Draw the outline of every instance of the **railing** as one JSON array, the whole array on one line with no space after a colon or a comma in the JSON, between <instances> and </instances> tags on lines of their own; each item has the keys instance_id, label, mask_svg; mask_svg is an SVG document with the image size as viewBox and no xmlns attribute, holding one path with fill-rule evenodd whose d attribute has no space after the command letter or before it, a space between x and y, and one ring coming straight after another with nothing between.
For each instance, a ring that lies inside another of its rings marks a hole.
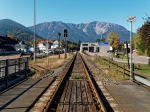
<instances>
[{"instance_id":1,"label":"railing","mask_svg":"<svg viewBox=\"0 0 150 112\"><path fill-rule=\"evenodd\" d=\"M119 72L123 74L123 77L125 77L125 75L130 76L130 70L126 69L126 64L119 65L116 61L115 63L112 59L106 59L108 58L98 56L98 58L102 60L104 63L105 64L109 67L108 68L114 69L115 72L116 70L116 74L119 74Z\"/></svg>"},{"instance_id":2,"label":"railing","mask_svg":"<svg viewBox=\"0 0 150 112\"><path fill-rule=\"evenodd\" d=\"M108 66L109 70L110 68L115 70L117 75L118 73L119 75L119 72L123 74L123 77L125 77L125 75L130 76L130 70L128 69L126 69L126 64L119 65L118 63L113 61L112 59L108 59L104 57L101 57L97 55L95 55L95 58L102 60L104 64L106 64ZM150 87L150 81L145 79L148 77L145 76L134 72L134 64L132 68L133 68L132 72L133 70L133 76L132 76L134 81L136 81L142 83L147 86Z\"/></svg>"},{"instance_id":3,"label":"railing","mask_svg":"<svg viewBox=\"0 0 150 112\"><path fill-rule=\"evenodd\" d=\"M18 80L23 79L21 78L27 77L27 76L29 69L29 58L27 57L23 58L18 58L12 59L0 60L0 89L5 88L14 83Z\"/></svg>"}]
</instances>

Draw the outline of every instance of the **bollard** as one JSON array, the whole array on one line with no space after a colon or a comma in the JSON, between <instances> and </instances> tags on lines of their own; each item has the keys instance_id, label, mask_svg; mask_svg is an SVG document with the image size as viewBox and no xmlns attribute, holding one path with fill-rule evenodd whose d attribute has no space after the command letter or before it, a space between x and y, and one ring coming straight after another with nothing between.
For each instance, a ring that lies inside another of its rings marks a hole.
<instances>
[{"instance_id":1,"label":"bollard","mask_svg":"<svg viewBox=\"0 0 150 112\"><path fill-rule=\"evenodd\" d=\"M132 76L130 77L132 77L132 81L134 81L134 63L132 63L132 74L131 72Z\"/></svg>"}]
</instances>

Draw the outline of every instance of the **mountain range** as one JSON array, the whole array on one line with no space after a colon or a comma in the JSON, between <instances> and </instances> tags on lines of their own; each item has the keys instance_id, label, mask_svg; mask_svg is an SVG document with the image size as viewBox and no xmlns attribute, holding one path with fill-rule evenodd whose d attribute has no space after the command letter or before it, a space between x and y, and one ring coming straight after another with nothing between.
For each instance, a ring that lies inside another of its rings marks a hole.
<instances>
[{"instance_id":1,"label":"mountain range","mask_svg":"<svg viewBox=\"0 0 150 112\"><path fill-rule=\"evenodd\" d=\"M51 22L47 22L41 23L36 25L36 29L37 37L43 39L41 38L53 40L54 39L58 39L58 33L61 33L61 39L64 39L63 30L66 29L68 30L68 36L67 40L75 42L78 42L79 40L82 42L91 42L89 41L95 42L96 40L97 39L106 38L109 32L116 32L119 36L121 43L125 41L129 41L130 36L130 32L127 29L120 25L112 23L105 22L101 22L95 21L86 23L76 24L70 23L66 23L59 21L55 21ZM30 41L34 38L33 37L34 26L26 27L16 22L9 19L3 19L5 20L0 20L0 35L5 35L14 33L15 34L15 38Z\"/></svg>"},{"instance_id":2,"label":"mountain range","mask_svg":"<svg viewBox=\"0 0 150 112\"><path fill-rule=\"evenodd\" d=\"M0 36L5 35L15 34L14 35L15 39L23 40L29 42L29 41L33 41L33 36L34 38L33 34L34 35L33 31L32 31L26 27L21 24L9 19L2 19L4 20L0 20ZM43 39L41 36L37 35L36 34L37 39Z\"/></svg>"}]
</instances>

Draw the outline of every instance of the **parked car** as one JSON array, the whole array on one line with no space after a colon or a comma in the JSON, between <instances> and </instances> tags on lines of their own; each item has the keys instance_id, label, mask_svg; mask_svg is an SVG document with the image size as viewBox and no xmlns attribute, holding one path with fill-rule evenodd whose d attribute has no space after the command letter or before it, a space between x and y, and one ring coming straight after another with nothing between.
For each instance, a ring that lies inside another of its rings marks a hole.
<instances>
[{"instance_id":1,"label":"parked car","mask_svg":"<svg viewBox=\"0 0 150 112\"><path fill-rule=\"evenodd\" d=\"M113 52L113 50L107 50L106 52L108 53L109 52Z\"/></svg>"},{"instance_id":2,"label":"parked car","mask_svg":"<svg viewBox=\"0 0 150 112\"><path fill-rule=\"evenodd\" d=\"M42 51L47 54L51 54L54 53L54 50L49 49L47 50Z\"/></svg>"}]
</instances>

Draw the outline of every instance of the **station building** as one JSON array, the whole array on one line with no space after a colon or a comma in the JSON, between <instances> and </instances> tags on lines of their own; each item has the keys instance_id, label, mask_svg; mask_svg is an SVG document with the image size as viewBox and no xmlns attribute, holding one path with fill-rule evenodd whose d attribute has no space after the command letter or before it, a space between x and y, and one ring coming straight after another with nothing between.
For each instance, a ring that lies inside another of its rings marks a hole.
<instances>
[{"instance_id":1,"label":"station building","mask_svg":"<svg viewBox=\"0 0 150 112\"><path fill-rule=\"evenodd\" d=\"M81 52L85 51L88 52L107 52L108 49L109 51L110 47L110 46L108 42L81 42L80 49Z\"/></svg>"}]
</instances>

